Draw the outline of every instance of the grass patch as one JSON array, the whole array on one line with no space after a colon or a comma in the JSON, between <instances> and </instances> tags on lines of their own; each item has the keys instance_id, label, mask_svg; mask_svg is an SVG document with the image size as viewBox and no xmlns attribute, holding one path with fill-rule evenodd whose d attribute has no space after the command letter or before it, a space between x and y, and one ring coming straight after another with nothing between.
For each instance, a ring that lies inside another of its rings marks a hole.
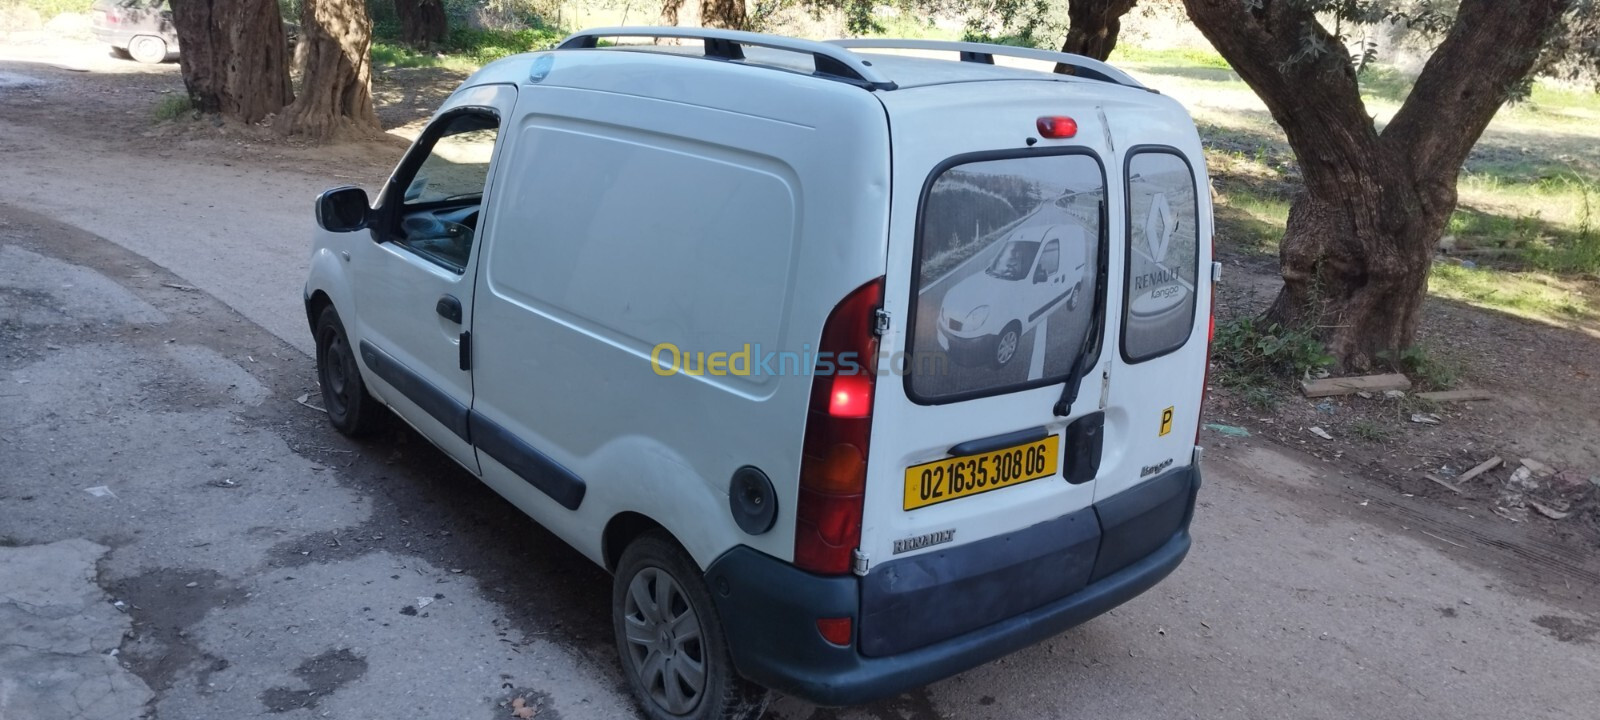
<instances>
[{"instance_id":1,"label":"grass patch","mask_svg":"<svg viewBox=\"0 0 1600 720\"><path fill-rule=\"evenodd\" d=\"M1218 54L1211 50L1191 48L1155 49L1147 49L1127 44L1117 44L1108 60L1113 64L1122 64L1157 65L1177 67L1191 67L1232 71L1231 65Z\"/></svg>"},{"instance_id":2,"label":"grass patch","mask_svg":"<svg viewBox=\"0 0 1600 720\"><path fill-rule=\"evenodd\" d=\"M1214 209L1217 225L1217 237L1237 249L1248 252L1275 253L1284 234L1291 201L1266 190L1224 180Z\"/></svg>"},{"instance_id":3,"label":"grass patch","mask_svg":"<svg viewBox=\"0 0 1600 720\"><path fill-rule=\"evenodd\" d=\"M1381 443L1389 439L1391 433L1375 421L1363 418L1355 421L1349 426L1351 433L1357 437L1368 442Z\"/></svg>"},{"instance_id":4,"label":"grass patch","mask_svg":"<svg viewBox=\"0 0 1600 720\"><path fill-rule=\"evenodd\" d=\"M1560 273L1600 273L1600 184L1571 170L1522 182L1508 180L1503 174L1477 174L1464 176L1457 188L1463 201L1452 218L1448 231L1465 247L1511 250L1507 255L1537 269Z\"/></svg>"},{"instance_id":5,"label":"grass patch","mask_svg":"<svg viewBox=\"0 0 1600 720\"><path fill-rule=\"evenodd\" d=\"M165 96L156 103L152 111L154 119L158 122L178 121L193 117L194 106L189 96L181 93L173 93Z\"/></svg>"},{"instance_id":6,"label":"grass patch","mask_svg":"<svg viewBox=\"0 0 1600 720\"><path fill-rule=\"evenodd\" d=\"M1458 364L1441 358L1424 345L1419 344L1406 349L1394 356L1380 353L1380 358L1390 363L1394 369L1417 381L1423 390L1444 390L1453 387L1460 377L1461 370Z\"/></svg>"},{"instance_id":7,"label":"grass patch","mask_svg":"<svg viewBox=\"0 0 1600 720\"><path fill-rule=\"evenodd\" d=\"M39 14L41 20L47 22L60 14L71 13L88 13L95 0L0 0L0 9L12 7L20 7L32 9Z\"/></svg>"},{"instance_id":8,"label":"grass patch","mask_svg":"<svg viewBox=\"0 0 1600 720\"><path fill-rule=\"evenodd\" d=\"M1581 280L1563 280L1544 273L1532 272L1511 272L1464 267L1447 263L1435 263L1430 274L1429 289L1433 295L1497 310L1522 317L1564 325L1573 321L1600 321L1600 311L1595 297L1584 294Z\"/></svg>"},{"instance_id":9,"label":"grass patch","mask_svg":"<svg viewBox=\"0 0 1600 720\"><path fill-rule=\"evenodd\" d=\"M387 37L373 41L371 52L375 64L393 67L411 68L418 67L440 67L463 72L470 72L496 60L515 54L547 49L564 37L563 31L549 28L515 30L481 30L466 28L454 28L436 50L416 50Z\"/></svg>"}]
</instances>

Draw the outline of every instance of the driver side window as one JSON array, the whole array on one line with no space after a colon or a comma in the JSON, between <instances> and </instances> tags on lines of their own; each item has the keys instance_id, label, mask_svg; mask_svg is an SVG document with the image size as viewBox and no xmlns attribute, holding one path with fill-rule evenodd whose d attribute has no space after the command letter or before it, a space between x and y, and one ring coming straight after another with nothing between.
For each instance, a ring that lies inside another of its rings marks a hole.
<instances>
[{"instance_id":1,"label":"driver side window","mask_svg":"<svg viewBox=\"0 0 1600 720\"><path fill-rule=\"evenodd\" d=\"M482 197L487 182L489 166L498 133L499 119L485 110L457 114L445 121L427 154L408 181L403 180L405 189L398 210L396 224L390 235L394 242L456 272L463 272L469 257L477 228Z\"/></svg>"},{"instance_id":2,"label":"driver side window","mask_svg":"<svg viewBox=\"0 0 1600 720\"><path fill-rule=\"evenodd\" d=\"M1038 269L1036 275L1036 282L1043 282L1059 271L1060 259L1060 242L1053 239L1046 243L1041 253Z\"/></svg>"}]
</instances>

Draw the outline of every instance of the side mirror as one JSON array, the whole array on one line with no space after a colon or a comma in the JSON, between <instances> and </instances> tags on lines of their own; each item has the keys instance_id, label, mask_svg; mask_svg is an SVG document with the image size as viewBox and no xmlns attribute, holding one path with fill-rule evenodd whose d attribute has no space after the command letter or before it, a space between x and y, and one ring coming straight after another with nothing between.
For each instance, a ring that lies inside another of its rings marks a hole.
<instances>
[{"instance_id":1,"label":"side mirror","mask_svg":"<svg viewBox=\"0 0 1600 720\"><path fill-rule=\"evenodd\" d=\"M351 185L327 190L318 197L316 204L316 219L320 227L331 232L350 232L366 228L370 209L369 198L363 189Z\"/></svg>"},{"instance_id":2,"label":"side mirror","mask_svg":"<svg viewBox=\"0 0 1600 720\"><path fill-rule=\"evenodd\" d=\"M1036 269L1033 280L1034 284L1040 284L1045 283L1048 279L1048 275L1043 266Z\"/></svg>"}]
</instances>

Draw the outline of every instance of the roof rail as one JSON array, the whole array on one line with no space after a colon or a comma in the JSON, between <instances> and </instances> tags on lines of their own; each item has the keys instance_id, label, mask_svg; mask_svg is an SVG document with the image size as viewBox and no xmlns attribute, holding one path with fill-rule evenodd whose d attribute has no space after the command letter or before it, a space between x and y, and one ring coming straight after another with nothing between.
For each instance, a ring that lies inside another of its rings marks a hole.
<instances>
[{"instance_id":1,"label":"roof rail","mask_svg":"<svg viewBox=\"0 0 1600 720\"><path fill-rule=\"evenodd\" d=\"M998 55L1050 62L1070 66L1076 70L1076 76L1141 89L1150 90L1130 75L1104 62L1079 55L1028 48L983 43L906 39L839 39L826 42L840 47L854 49L903 49L959 52L961 61L994 65L994 56Z\"/></svg>"},{"instance_id":2,"label":"roof rail","mask_svg":"<svg viewBox=\"0 0 1600 720\"><path fill-rule=\"evenodd\" d=\"M706 57L728 60L744 60L743 46L770 48L808 55L813 59L817 76L837 79L873 90L894 90L896 85L859 56L835 44L749 32L697 27L666 27L625 26L589 29L573 34L557 45L556 49L596 49L600 38L619 37L696 39L704 41Z\"/></svg>"}]
</instances>

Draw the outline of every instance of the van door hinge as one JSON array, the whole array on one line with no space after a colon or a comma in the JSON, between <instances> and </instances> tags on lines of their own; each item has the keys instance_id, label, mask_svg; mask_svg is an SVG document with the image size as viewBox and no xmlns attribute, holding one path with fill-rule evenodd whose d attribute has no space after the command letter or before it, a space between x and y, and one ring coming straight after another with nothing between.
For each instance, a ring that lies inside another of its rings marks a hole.
<instances>
[{"instance_id":1,"label":"van door hinge","mask_svg":"<svg viewBox=\"0 0 1600 720\"><path fill-rule=\"evenodd\" d=\"M875 335L881 337L886 335L890 328L890 315L888 311L882 308L878 308L875 312L875 318L873 331Z\"/></svg>"},{"instance_id":2,"label":"van door hinge","mask_svg":"<svg viewBox=\"0 0 1600 720\"><path fill-rule=\"evenodd\" d=\"M471 333L463 331L459 337L459 368L464 371L469 371L471 367L472 354L471 349Z\"/></svg>"},{"instance_id":3,"label":"van door hinge","mask_svg":"<svg viewBox=\"0 0 1600 720\"><path fill-rule=\"evenodd\" d=\"M852 572L857 575L864 576L867 574L870 564L870 556L858 548L853 550L853 555Z\"/></svg>"}]
</instances>

